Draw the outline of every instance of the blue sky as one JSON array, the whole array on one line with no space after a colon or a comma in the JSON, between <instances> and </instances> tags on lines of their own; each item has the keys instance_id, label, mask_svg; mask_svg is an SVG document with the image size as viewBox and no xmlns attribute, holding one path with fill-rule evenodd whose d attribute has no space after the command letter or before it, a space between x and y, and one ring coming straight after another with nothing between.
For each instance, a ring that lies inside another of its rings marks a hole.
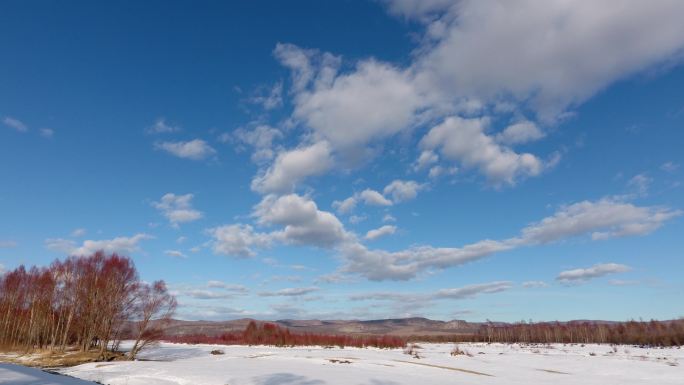
<instances>
[{"instance_id":1,"label":"blue sky","mask_svg":"<svg viewBox=\"0 0 684 385\"><path fill-rule=\"evenodd\" d=\"M472 320L664 319L684 316L681 306L684 239L684 66L684 5L679 1L591 3L512 1L387 0L324 2L110 2L5 1L0 6L0 269L47 263L57 258L103 250L132 256L143 280L165 279L180 300L179 319L283 318L367 319L411 316Z\"/></svg>"}]
</instances>

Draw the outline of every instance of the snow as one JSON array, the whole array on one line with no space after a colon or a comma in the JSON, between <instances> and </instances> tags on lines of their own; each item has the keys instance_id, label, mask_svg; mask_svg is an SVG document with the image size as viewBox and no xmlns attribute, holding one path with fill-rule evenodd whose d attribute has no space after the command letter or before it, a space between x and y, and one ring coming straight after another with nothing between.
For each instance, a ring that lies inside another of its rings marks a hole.
<instances>
[{"instance_id":1,"label":"snow","mask_svg":"<svg viewBox=\"0 0 684 385\"><path fill-rule=\"evenodd\" d=\"M94 385L91 382L65 376L49 373L38 369L12 364L0 363L0 384L7 385Z\"/></svg>"},{"instance_id":2,"label":"snow","mask_svg":"<svg viewBox=\"0 0 684 385\"><path fill-rule=\"evenodd\" d=\"M306 347L289 348L206 345L189 345L164 343L142 352L139 361L125 362L90 363L60 370L63 374L110 385L400 385L406 384L433 385L483 384L530 385L544 384L621 385L639 384L684 385L684 349L672 348L659 349L624 346L613 347L606 345L568 345L530 346L494 344L459 344L460 348L471 355L450 356L454 344L420 344L419 359L406 354L401 349L387 350L377 349ZM214 349L225 351L223 355L209 354ZM0 370L0 383L5 384L3 374Z\"/></svg>"}]
</instances>

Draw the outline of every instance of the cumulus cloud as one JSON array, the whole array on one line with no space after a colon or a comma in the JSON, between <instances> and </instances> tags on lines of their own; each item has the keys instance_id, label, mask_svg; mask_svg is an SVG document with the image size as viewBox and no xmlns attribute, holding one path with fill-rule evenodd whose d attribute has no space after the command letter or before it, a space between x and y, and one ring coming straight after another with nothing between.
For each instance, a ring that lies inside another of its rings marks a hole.
<instances>
[{"instance_id":1,"label":"cumulus cloud","mask_svg":"<svg viewBox=\"0 0 684 385\"><path fill-rule=\"evenodd\" d=\"M600 277L612 274L623 273L632 269L628 266L614 263L608 263L604 264L598 264L588 268L582 268L571 270L563 271L555 278L560 282L566 284L575 284L585 282L591 279Z\"/></svg>"},{"instance_id":2,"label":"cumulus cloud","mask_svg":"<svg viewBox=\"0 0 684 385\"><path fill-rule=\"evenodd\" d=\"M254 151L251 156L252 161L256 163L261 163L273 159L275 155L274 142L284 137L281 131L268 125L259 125L251 129L247 129L241 128L234 131L233 136L238 143L252 147Z\"/></svg>"},{"instance_id":3,"label":"cumulus cloud","mask_svg":"<svg viewBox=\"0 0 684 385\"><path fill-rule=\"evenodd\" d=\"M365 238L367 240L375 240L384 236L391 235L395 233L397 229L397 227L393 225L385 225L375 229L370 230L366 233Z\"/></svg>"},{"instance_id":4,"label":"cumulus cloud","mask_svg":"<svg viewBox=\"0 0 684 385\"><path fill-rule=\"evenodd\" d=\"M188 141L168 142L159 142L155 143L155 148L165 151L177 157L192 160L202 160L213 156L216 154L216 150L205 141L200 139L196 139Z\"/></svg>"},{"instance_id":5,"label":"cumulus cloud","mask_svg":"<svg viewBox=\"0 0 684 385\"><path fill-rule=\"evenodd\" d=\"M179 126L170 124L166 122L165 118L158 118L154 123L145 130L146 133L151 134L157 134L172 133L181 131L181 128Z\"/></svg>"},{"instance_id":6,"label":"cumulus cloud","mask_svg":"<svg viewBox=\"0 0 684 385\"><path fill-rule=\"evenodd\" d=\"M411 81L409 74L390 65L372 60L359 62L355 71L335 77L331 82L318 82L312 88L298 93L295 99L295 107L294 116L307 124L317 136L330 142L333 147L343 153L355 153L358 147L363 147L375 140L392 136L411 126L416 118L416 114L424 104L424 100Z\"/></svg>"},{"instance_id":7,"label":"cumulus cloud","mask_svg":"<svg viewBox=\"0 0 684 385\"><path fill-rule=\"evenodd\" d=\"M544 132L535 123L528 121L521 121L508 126L502 131L495 136L496 141L503 144L508 145L522 144L538 140L545 136Z\"/></svg>"},{"instance_id":8,"label":"cumulus cloud","mask_svg":"<svg viewBox=\"0 0 684 385\"><path fill-rule=\"evenodd\" d=\"M287 243L318 246L323 247L331 247L344 241L351 237L337 217L329 212L319 210L315 202L307 197L293 194L278 197L274 195L266 196L255 208L253 215L257 218L257 222L263 225L280 225L283 229L272 233L272 237Z\"/></svg>"},{"instance_id":9,"label":"cumulus cloud","mask_svg":"<svg viewBox=\"0 0 684 385\"><path fill-rule=\"evenodd\" d=\"M293 297L306 295L320 290L318 287L301 287L299 288L287 288L276 291L270 291L260 292L258 296L269 297L282 296L289 297Z\"/></svg>"},{"instance_id":10,"label":"cumulus cloud","mask_svg":"<svg viewBox=\"0 0 684 385\"><path fill-rule=\"evenodd\" d=\"M337 200L333 202L332 207L340 214L347 214L353 211L357 204L357 200L355 196L352 196L341 201L337 201Z\"/></svg>"},{"instance_id":11,"label":"cumulus cloud","mask_svg":"<svg viewBox=\"0 0 684 385\"><path fill-rule=\"evenodd\" d=\"M400 134L409 135L416 126L438 123L423 140L423 152L414 165L414 169L430 169L433 179L451 167L437 164L439 160L454 161L484 174L491 182L511 184L522 178L537 176L560 160L557 152L544 161L538 154L516 152L510 147L541 139L545 133L539 126L558 122L571 109L618 80L679 59L684 48L684 27L679 18L684 6L679 0L667 0L648 4L634 0L619 0L608 8L599 3L584 2L516 0L512 1L385 0L391 13L418 20L425 24L425 32L410 64L399 66L370 59L357 60L351 70L341 71L341 59L331 54L287 44L277 44L273 55L292 73L293 123L303 125L308 131L305 140L326 141L339 161L373 156L372 145ZM514 118L518 120L498 133L488 131L488 117L498 120ZM536 114L537 122L523 115Z\"/></svg>"},{"instance_id":12,"label":"cumulus cloud","mask_svg":"<svg viewBox=\"0 0 684 385\"><path fill-rule=\"evenodd\" d=\"M168 193L163 196L159 202L153 202L152 205L164 215L174 227L178 227L179 224L195 221L200 219L203 217L203 213L193 208L192 205L193 194L176 195L172 193Z\"/></svg>"},{"instance_id":13,"label":"cumulus cloud","mask_svg":"<svg viewBox=\"0 0 684 385\"><path fill-rule=\"evenodd\" d=\"M677 57L684 46L684 27L678 18L684 11L684 3L675 0L646 3L635 0L618 0L608 7L596 2L570 2L559 0L539 2L532 0L510 0L487 1L463 0L449 7L440 2L436 9L446 11L443 17L430 21L427 30L432 40L424 53L414 65L429 83L448 92L486 100L500 99L503 94L518 103L524 103L537 110L543 119L553 119L567 107L579 104L610 84L622 78ZM420 8L411 1L405 2L415 6L399 8L418 16ZM393 10L404 1L390 2Z\"/></svg>"},{"instance_id":14,"label":"cumulus cloud","mask_svg":"<svg viewBox=\"0 0 684 385\"><path fill-rule=\"evenodd\" d=\"M208 230L208 232L212 238L212 248L214 253L217 254L240 257L252 257L256 255L255 248L262 248L269 247L273 240L272 235L267 233L261 233L254 230L252 226L241 224L236 224L232 225L226 225L213 228Z\"/></svg>"},{"instance_id":15,"label":"cumulus cloud","mask_svg":"<svg viewBox=\"0 0 684 385\"><path fill-rule=\"evenodd\" d=\"M28 126L18 119L9 116L5 116L2 120L3 124L19 132L27 132L28 130Z\"/></svg>"},{"instance_id":16,"label":"cumulus cloud","mask_svg":"<svg viewBox=\"0 0 684 385\"><path fill-rule=\"evenodd\" d=\"M299 182L309 177L323 174L329 170L332 166L333 162L329 144L323 140L310 145L287 151L283 151L279 153L272 165L254 178L251 185L252 189L261 193L282 193L291 192Z\"/></svg>"},{"instance_id":17,"label":"cumulus cloud","mask_svg":"<svg viewBox=\"0 0 684 385\"><path fill-rule=\"evenodd\" d=\"M394 180L384 188L383 193L391 196L394 203L396 203L413 199L417 196L419 191L426 187L414 181Z\"/></svg>"},{"instance_id":18,"label":"cumulus cloud","mask_svg":"<svg viewBox=\"0 0 684 385\"><path fill-rule=\"evenodd\" d=\"M393 203L382 195L382 194L377 191L370 189L366 189L358 194L358 198L362 200L366 205L381 206L391 206Z\"/></svg>"},{"instance_id":19,"label":"cumulus cloud","mask_svg":"<svg viewBox=\"0 0 684 385\"><path fill-rule=\"evenodd\" d=\"M130 237L118 237L107 240L86 240L79 246L75 241L61 238L56 238L46 239L45 246L47 249L65 253L69 255L84 256L89 255L101 250L107 253L116 253L128 255L140 250L139 245L141 241L154 238L150 235L142 233L138 233Z\"/></svg>"},{"instance_id":20,"label":"cumulus cloud","mask_svg":"<svg viewBox=\"0 0 684 385\"><path fill-rule=\"evenodd\" d=\"M452 116L430 130L421 141L421 149L426 150L439 151L444 158L459 162L465 167L478 169L492 182L498 184L502 183L513 184L518 178L539 175L546 166L542 160L529 153L518 154L510 148L499 144L484 132L489 123L489 118L464 119L456 116Z\"/></svg>"}]
</instances>

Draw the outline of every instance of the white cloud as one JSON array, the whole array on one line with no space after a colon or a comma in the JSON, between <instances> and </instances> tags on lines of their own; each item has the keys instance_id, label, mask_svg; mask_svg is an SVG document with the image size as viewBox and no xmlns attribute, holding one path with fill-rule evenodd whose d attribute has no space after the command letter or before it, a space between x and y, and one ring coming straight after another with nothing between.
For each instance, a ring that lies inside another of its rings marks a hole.
<instances>
[{"instance_id":1,"label":"white cloud","mask_svg":"<svg viewBox=\"0 0 684 385\"><path fill-rule=\"evenodd\" d=\"M28 126L21 121L15 118L8 116L7 116L2 119L3 124L19 132L27 132L28 130Z\"/></svg>"},{"instance_id":2,"label":"white cloud","mask_svg":"<svg viewBox=\"0 0 684 385\"><path fill-rule=\"evenodd\" d=\"M522 121L508 126L501 132L496 135L496 141L503 144L508 145L522 144L541 139L545 136L544 132L534 123L529 121Z\"/></svg>"},{"instance_id":3,"label":"white cloud","mask_svg":"<svg viewBox=\"0 0 684 385\"><path fill-rule=\"evenodd\" d=\"M385 214L382 219L383 222L396 222L396 218L390 214Z\"/></svg>"},{"instance_id":4,"label":"white cloud","mask_svg":"<svg viewBox=\"0 0 684 385\"><path fill-rule=\"evenodd\" d=\"M182 252L178 250L165 250L164 253L165 255L170 256L176 258L180 258L184 259L188 257Z\"/></svg>"},{"instance_id":5,"label":"white cloud","mask_svg":"<svg viewBox=\"0 0 684 385\"><path fill-rule=\"evenodd\" d=\"M250 100L252 103L261 105L265 110L271 110L282 106L283 102L282 93L283 95L283 81L278 81L280 82L275 83L272 87L265 92L263 92L263 89L259 90L257 95L251 97Z\"/></svg>"},{"instance_id":6,"label":"white cloud","mask_svg":"<svg viewBox=\"0 0 684 385\"><path fill-rule=\"evenodd\" d=\"M362 222L369 218L368 217L364 215L353 215L349 217L349 222L352 224L357 224Z\"/></svg>"},{"instance_id":7,"label":"white cloud","mask_svg":"<svg viewBox=\"0 0 684 385\"><path fill-rule=\"evenodd\" d=\"M216 155L216 150L209 145L205 140L198 139L188 141L168 142L159 142L155 143L155 148L163 150L177 157L186 159L197 160L202 160L210 157Z\"/></svg>"},{"instance_id":8,"label":"white cloud","mask_svg":"<svg viewBox=\"0 0 684 385\"><path fill-rule=\"evenodd\" d=\"M562 207L554 214L523 228L518 236L501 240L486 239L460 247L415 246L401 251L373 250L357 242L347 242L340 245L339 250L345 262L340 272L350 274L357 274L372 280L407 280L415 277L422 272L447 268L460 265L487 257L493 254L522 247L555 242L579 236L590 236L594 241L619 236L635 236L648 234L661 226L667 221L682 214L681 211L658 207L641 207L628 203L607 199L603 199L595 202L585 201Z\"/></svg>"},{"instance_id":9,"label":"white cloud","mask_svg":"<svg viewBox=\"0 0 684 385\"><path fill-rule=\"evenodd\" d=\"M255 208L254 213L258 223L265 225L278 225L284 227L279 231L273 232L272 236L284 242L296 244L311 245L322 247L331 247L352 237L347 233L342 224L336 216L329 212L318 210L316 203L307 197L293 194L278 197L273 195L266 196Z\"/></svg>"},{"instance_id":10,"label":"white cloud","mask_svg":"<svg viewBox=\"0 0 684 385\"><path fill-rule=\"evenodd\" d=\"M0 264L0 275L4 274L7 271L4 265L2 264Z\"/></svg>"},{"instance_id":11,"label":"white cloud","mask_svg":"<svg viewBox=\"0 0 684 385\"><path fill-rule=\"evenodd\" d=\"M434 179L444 175L454 175L458 172L458 168L456 167L445 167L438 165L430 168L428 175L431 179Z\"/></svg>"},{"instance_id":12,"label":"white cloud","mask_svg":"<svg viewBox=\"0 0 684 385\"><path fill-rule=\"evenodd\" d=\"M217 292L209 290L197 289L190 289L192 290L182 291L178 294L185 296L191 297L191 298L203 300L220 299L228 299L234 297L235 295L231 293L221 292Z\"/></svg>"},{"instance_id":13,"label":"white cloud","mask_svg":"<svg viewBox=\"0 0 684 385\"><path fill-rule=\"evenodd\" d=\"M439 161L439 156L432 151L428 150L426 151L422 151L415 163L413 167L415 171L419 171L424 169L435 163Z\"/></svg>"},{"instance_id":14,"label":"white cloud","mask_svg":"<svg viewBox=\"0 0 684 385\"><path fill-rule=\"evenodd\" d=\"M498 293L509 289L513 287L512 283L508 281L499 281L490 283L469 285L461 288L439 290L435 295L436 298L449 299L464 299L473 297L480 294L485 294Z\"/></svg>"},{"instance_id":15,"label":"white cloud","mask_svg":"<svg viewBox=\"0 0 684 385\"><path fill-rule=\"evenodd\" d=\"M418 192L422 190L425 186L418 183L414 181L394 180L384 188L383 193L391 196L394 203L396 203L413 199L417 196Z\"/></svg>"},{"instance_id":16,"label":"white cloud","mask_svg":"<svg viewBox=\"0 0 684 385\"><path fill-rule=\"evenodd\" d=\"M39 131L41 136L45 138L53 138L54 134L54 130L49 128L41 128Z\"/></svg>"},{"instance_id":17,"label":"white cloud","mask_svg":"<svg viewBox=\"0 0 684 385\"><path fill-rule=\"evenodd\" d=\"M354 195L351 197L347 198L342 201L337 201L337 200L333 202L332 207L340 214L347 214L353 211L357 204L357 201Z\"/></svg>"},{"instance_id":18,"label":"white cloud","mask_svg":"<svg viewBox=\"0 0 684 385\"><path fill-rule=\"evenodd\" d=\"M169 221L174 227L178 227L179 224L195 221L201 219L203 216L202 212L194 209L191 202L194 196L193 194L176 195L172 193L168 193L163 196L159 202L153 202L152 206L159 210Z\"/></svg>"},{"instance_id":19,"label":"white cloud","mask_svg":"<svg viewBox=\"0 0 684 385\"><path fill-rule=\"evenodd\" d=\"M383 3L386 3L391 13L412 19L423 19L438 12L442 12L458 3L454 0L382 0Z\"/></svg>"},{"instance_id":20,"label":"white cloud","mask_svg":"<svg viewBox=\"0 0 684 385\"><path fill-rule=\"evenodd\" d=\"M391 206L393 203L382 195L382 194L374 190L370 189L366 189L357 195L366 205L381 206Z\"/></svg>"},{"instance_id":21,"label":"white cloud","mask_svg":"<svg viewBox=\"0 0 684 385\"><path fill-rule=\"evenodd\" d=\"M590 279L596 278L611 274L623 273L632 269L628 266L614 263L608 263L606 264L598 264L589 268L585 268L563 271L555 278L560 282L566 284L574 284L584 282Z\"/></svg>"},{"instance_id":22,"label":"white cloud","mask_svg":"<svg viewBox=\"0 0 684 385\"><path fill-rule=\"evenodd\" d=\"M101 250L107 253L116 253L129 255L140 250L138 245L141 241L154 238L149 234L139 233L131 237L118 237L108 240L86 240L79 246L72 240L58 238L46 239L45 243L46 249L65 253L69 255L86 256Z\"/></svg>"},{"instance_id":23,"label":"white cloud","mask_svg":"<svg viewBox=\"0 0 684 385\"><path fill-rule=\"evenodd\" d=\"M283 193L293 191L297 183L308 177L320 175L328 171L332 166L333 162L328 142L320 141L309 146L297 148L293 150L285 151L279 153L273 164L266 170L252 180L252 189L261 193Z\"/></svg>"},{"instance_id":24,"label":"white cloud","mask_svg":"<svg viewBox=\"0 0 684 385\"><path fill-rule=\"evenodd\" d=\"M337 76L330 84L320 85L308 91L299 93L295 99L295 117L304 121L320 137L329 141L334 148L344 153L354 152L374 140L389 137L400 132L414 123L418 111L424 104L424 100L414 86L409 74L390 65L371 60L358 62L355 72Z\"/></svg>"},{"instance_id":25,"label":"white cloud","mask_svg":"<svg viewBox=\"0 0 684 385\"><path fill-rule=\"evenodd\" d=\"M646 174L642 173L634 176L628 182L628 186L634 189L636 193L643 196L647 194L653 179Z\"/></svg>"},{"instance_id":26,"label":"white cloud","mask_svg":"<svg viewBox=\"0 0 684 385\"><path fill-rule=\"evenodd\" d=\"M153 125L152 125L145 130L147 134L155 134L172 133L181 131L181 128L179 126L168 124L164 118L158 118Z\"/></svg>"},{"instance_id":27,"label":"white cloud","mask_svg":"<svg viewBox=\"0 0 684 385\"><path fill-rule=\"evenodd\" d=\"M215 280L211 280L207 282L207 287L212 288L219 288L230 291L243 294L250 292L248 288L242 285L235 284L231 284L221 281Z\"/></svg>"},{"instance_id":28,"label":"white cloud","mask_svg":"<svg viewBox=\"0 0 684 385\"><path fill-rule=\"evenodd\" d=\"M523 229L521 237L524 243L530 244L539 243L547 243L570 237L588 234L595 240L626 236L645 235L659 228L664 222L681 215L683 211L659 207L644 207L636 206L630 203L609 199L602 199L594 202L585 201L561 207L555 214L529 226Z\"/></svg>"},{"instance_id":29,"label":"white cloud","mask_svg":"<svg viewBox=\"0 0 684 385\"><path fill-rule=\"evenodd\" d=\"M385 225L375 229L373 229L367 232L365 236L365 240L375 240L384 236L391 235L395 233L397 229L397 227L393 225Z\"/></svg>"},{"instance_id":30,"label":"white cloud","mask_svg":"<svg viewBox=\"0 0 684 385\"><path fill-rule=\"evenodd\" d=\"M669 162L664 163L660 166L661 170L671 173L672 173L678 170L680 166L678 163L675 163L671 161L667 161Z\"/></svg>"},{"instance_id":31,"label":"white cloud","mask_svg":"<svg viewBox=\"0 0 684 385\"><path fill-rule=\"evenodd\" d=\"M84 236L87 232L88 231L84 228L76 228L70 233L71 237L75 237L76 238Z\"/></svg>"},{"instance_id":32,"label":"white cloud","mask_svg":"<svg viewBox=\"0 0 684 385\"><path fill-rule=\"evenodd\" d=\"M287 288L276 291L268 292L260 292L259 296L269 297L278 296L284 296L288 297L301 296L309 294L317 291L320 289L317 287L302 287L300 288Z\"/></svg>"},{"instance_id":33,"label":"white cloud","mask_svg":"<svg viewBox=\"0 0 684 385\"><path fill-rule=\"evenodd\" d=\"M262 248L269 247L273 239L271 235L266 233L261 233L254 231L253 227L249 225L236 224L234 225L226 225L214 228L208 230L208 233L213 237L212 246L214 253L232 256L243 257L252 257L256 254L253 248Z\"/></svg>"},{"instance_id":34,"label":"white cloud","mask_svg":"<svg viewBox=\"0 0 684 385\"><path fill-rule=\"evenodd\" d=\"M549 286L546 282L542 281L527 281L522 283L522 287L527 288L544 288Z\"/></svg>"},{"instance_id":35,"label":"white cloud","mask_svg":"<svg viewBox=\"0 0 684 385\"><path fill-rule=\"evenodd\" d=\"M251 129L245 129L241 128L236 130L233 134L234 138L240 143L248 145L254 149L251 158L255 163L261 163L270 160L275 156L274 143L275 141L283 138L283 135L281 131L268 125L259 125Z\"/></svg>"},{"instance_id":36,"label":"white cloud","mask_svg":"<svg viewBox=\"0 0 684 385\"><path fill-rule=\"evenodd\" d=\"M502 292L513 288L513 283L509 281L496 281L487 283L467 285L457 288L448 288L442 289L429 293L410 293L388 292L375 292L350 295L349 299L353 301L389 301L403 303L408 303L412 306L419 303L427 303L434 300L460 300L473 298L483 294L493 294Z\"/></svg>"},{"instance_id":37,"label":"white cloud","mask_svg":"<svg viewBox=\"0 0 684 385\"><path fill-rule=\"evenodd\" d=\"M477 168L491 181L496 184L505 183L513 185L518 178L538 175L544 170L545 166L542 160L531 154L527 153L518 154L509 148L497 143L492 137L485 134L485 130L489 123L488 118L468 119L452 116L430 130L421 141L421 149L426 150L438 150L445 158L460 162L464 167Z\"/></svg>"},{"instance_id":38,"label":"white cloud","mask_svg":"<svg viewBox=\"0 0 684 385\"><path fill-rule=\"evenodd\" d=\"M510 147L540 139L545 135L538 123L523 115L530 110L545 125L560 121L573 108L616 81L663 64L677 63L684 48L684 26L679 19L684 3L676 0L664 0L653 4L630 0L619 0L609 8L599 3L552 0L541 3L533 0L454 1L430 0L426 1L388 0L386 4L392 13L419 20L426 24L425 33L409 64L401 67L371 59L357 60L352 70L340 71L341 59L330 54L286 44L277 44L274 54L283 65L291 70L294 111L289 122L306 127L305 141L327 141L338 165L354 165L374 155L372 144L400 135L407 138L415 127L442 121L423 140L423 152L414 165L415 169L430 169L434 179L450 167L436 165L439 159L459 162L482 173L494 184L513 184L519 179L537 176L560 160L558 151L546 161L531 153L518 153ZM497 133L488 133L486 116L499 120L513 117L519 121Z\"/></svg>"},{"instance_id":39,"label":"white cloud","mask_svg":"<svg viewBox=\"0 0 684 385\"><path fill-rule=\"evenodd\" d=\"M514 102L527 104L538 111L543 118L552 119L569 106L577 105L615 81L671 59L676 59L684 46L684 27L679 16L684 13L684 3L675 0L644 3L637 0L620 0L612 2L609 8L599 2L585 2L518 0L479 1L465 0L449 8L446 14L428 25L428 34L432 40L427 43L426 52L414 64L424 81L449 93L487 100L501 99L501 95L508 95ZM419 13L418 8L404 7L405 12ZM393 2L395 7L405 1Z\"/></svg>"}]
</instances>

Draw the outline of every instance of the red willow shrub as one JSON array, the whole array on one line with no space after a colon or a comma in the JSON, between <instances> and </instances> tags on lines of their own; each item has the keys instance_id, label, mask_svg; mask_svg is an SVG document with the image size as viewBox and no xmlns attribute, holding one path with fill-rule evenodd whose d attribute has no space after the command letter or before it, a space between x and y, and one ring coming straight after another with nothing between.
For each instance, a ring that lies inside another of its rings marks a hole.
<instances>
[{"instance_id":1,"label":"red willow shrub","mask_svg":"<svg viewBox=\"0 0 684 385\"><path fill-rule=\"evenodd\" d=\"M169 294L163 281L154 282L151 286L140 281L132 260L116 254L107 255L101 251L86 257L71 256L63 261L56 260L48 267L32 267L27 271L25 267L21 266L0 276L0 345L11 348L65 350L67 346L76 346L82 351L97 349L102 359L107 359L108 349L118 346L119 336L132 333L125 328L133 327L143 346L150 338L158 338L161 333L152 329L148 322L151 317L166 319L170 317L176 305L175 299Z\"/></svg>"},{"instance_id":2,"label":"red willow shrub","mask_svg":"<svg viewBox=\"0 0 684 385\"><path fill-rule=\"evenodd\" d=\"M217 336L209 336L201 334L177 336L167 336L163 338L165 341L178 343L199 344L244 345L302 346L323 346L354 347L405 348L406 340L393 336L364 336L332 335L305 333L292 333L287 329L271 323L258 324L252 320L242 333L227 333Z\"/></svg>"}]
</instances>

